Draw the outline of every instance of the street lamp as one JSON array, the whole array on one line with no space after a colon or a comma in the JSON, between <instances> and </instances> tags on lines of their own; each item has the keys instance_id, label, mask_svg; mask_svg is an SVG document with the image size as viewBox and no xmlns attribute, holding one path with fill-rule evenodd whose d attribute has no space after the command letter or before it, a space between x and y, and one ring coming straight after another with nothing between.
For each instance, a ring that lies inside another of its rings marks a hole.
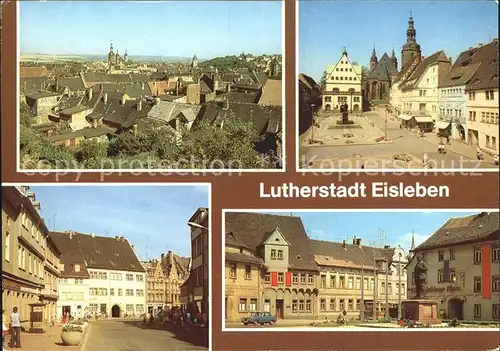
<instances>
[{"instance_id":1,"label":"street lamp","mask_svg":"<svg viewBox=\"0 0 500 351\"><path fill-rule=\"evenodd\" d=\"M398 282L399 280L398 287L398 320L401 320L402 316L401 294L401 260L402 254L400 251L398 254Z\"/></svg>"},{"instance_id":2,"label":"street lamp","mask_svg":"<svg viewBox=\"0 0 500 351\"><path fill-rule=\"evenodd\" d=\"M311 118L311 143L315 142L314 141L314 116L315 104L311 104L311 109L312 113Z\"/></svg>"}]
</instances>

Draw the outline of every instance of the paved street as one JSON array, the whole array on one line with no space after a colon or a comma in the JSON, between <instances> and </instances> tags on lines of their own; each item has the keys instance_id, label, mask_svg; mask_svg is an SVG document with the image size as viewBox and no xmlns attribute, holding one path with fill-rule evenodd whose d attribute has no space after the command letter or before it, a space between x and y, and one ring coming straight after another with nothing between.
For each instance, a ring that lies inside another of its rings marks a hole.
<instances>
[{"instance_id":1,"label":"paved street","mask_svg":"<svg viewBox=\"0 0 500 351\"><path fill-rule=\"evenodd\" d=\"M270 325L249 325L245 326L242 322L226 322L225 325L226 328L243 328L247 329L258 328L274 328L297 327L307 327L312 322L309 320L297 320L287 319L278 320L276 324Z\"/></svg>"},{"instance_id":2,"label":"paved street","mask_svg":"<svg viewBox=\"0 0 500 351\"><path fill-rule=\"evenodd\" d=\"M142 321L134 320L122 320L118 321L111 320L107 321L101 321L91 322L91 328L88 339L82 348L82 351L146 351L208 350L208 345L207 328L202 329L194 327L189 330L184 330L178 327L170 326L161 327L158 325L144 325Z\"/></svg>"},{"instance_id":3,"label":"paved street","mask_svg":"<svg viewBox=\"0 0 500 351\"><path fill-rule=\"evenodd\" d=\"M432 133L428 133L423 139L414 133L399 129L399 121L388 118L387 127L388 138L392 143L334 146L319 145L315 146L300 146L300 164L309 164L308 168L330 168L345 169L349 168L358 169L363 165L365 169L389 168L423 168L423 156L426 152L433 169L442 168L496 168L490 155L485 155L485 160L479 164L475 157L476 149L452 139L452 146L446 145L447 154L438 154L437 149L438 138ZM385 115L379 111L365 112L366 117L371 120L377 129L385 131ZM408 163L401 161L392 161L392 155L405 153L412 157L413 161Z\"/></svg>"}]
</instances>

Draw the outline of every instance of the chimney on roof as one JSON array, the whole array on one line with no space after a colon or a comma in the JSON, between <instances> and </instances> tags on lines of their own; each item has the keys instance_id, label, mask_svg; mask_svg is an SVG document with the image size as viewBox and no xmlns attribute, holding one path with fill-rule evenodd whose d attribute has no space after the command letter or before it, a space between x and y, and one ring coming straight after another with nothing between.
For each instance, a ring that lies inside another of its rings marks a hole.
<instances>
[{"instance_id":1,"label":"chimney on roof","mask_svg":"<svg viewBox=\"0 0 500 351\"><path fill-rule=\"evenodd\" d=\"M122 106L125 105L125 94L124 94L121 96L120 103Z\"/></svg>"},{"instance_id":2,"label":"chimney on roof","mask_svg":"<svg viewBox=\"0 0 500 351\"><path fill-rule=\"evenodd\" d=\"M346 240L343 240L342 246L345 250L346 248Z\"/></svg>"},{"instance_id":3,"label":"chimney on roof","mask_svg":"<svg viewBox=\"0 0 500 351\"><path fill-rule=\"evenodd\" d=\"M355 245L357 244L357 239L355 235L352 240L352 244Z\"/></svg>"},{"instance_id":4,"label":"chimney on roof","mask_svg":"<svg viewBox=\"0 0 500 351\"><path fill-rule=\"evenodd\" d=\"M103 102L106 104L108 101L108 94L106 91L103 96Z\"/></svg>"},{"instance_id":5,"label":"chimney on roof","mask_svg":"<svg viewBox=\"0 0 500 351\"><path fill-rule=\"evenodd\" d=\"M142 100L139 100L138 104L137 102L137 111L141 111L142 109Z\"/></svg>"},{"instance_id":6,"label":"chimney on roof","mask_svg":"<svg viewBox=\"0 0 500 351\"><path fill-rule=\"evenodd\" d=\"M180 81L178 79L176 82L176 96L180 95L179 94Z\"/></svg>"},{"instance_id":7,"label":"chimney on roof","mask_svg":"<svg viewBox=\"0 0 500 351\"><path fill-rule=\"evenodd\" d=\"M146 89L145 88L145 84L143 81L141 85L142 90Z\"/></svg>"},{"instance_id":8,"label":"chimney on roof","mask_svg":"<svg viewBox=\"0 0 500 351\"><path fill-rule=\"evenodd\" d=\"M362 245L362 239L361 238L357 238L356 241L356 245L359 247L363 246Z\"/></svg>"},{"instance_id":9,"label":"chimney on roof","mask_svg":"<svg viewBox=\"0 0 500 351\"><path fill-rule=\"evenodd\" d=\"M93 95L93 91L92 87L90 87L87 92L88 99L91 100Z\"/></svg>"},{"instance_id":10,"label":"chimney on roof","mask_svg":"<svg viewBox=\"0 0 500 351\"><path fill-rule=\"evenodd\" d=\"M384 249L390 249L390 245L384 245Z\"/></svg>"},{"instance_id":11,"label":"chimney on roof","mask_svg":"<svg viewBox=\"0 0 500 351\"><path fill-rule=\"evenodd\" d=\"M163 253L161 253L161 261L163 261L165 256L165 254Z\"/></svg>"}]
</instances>

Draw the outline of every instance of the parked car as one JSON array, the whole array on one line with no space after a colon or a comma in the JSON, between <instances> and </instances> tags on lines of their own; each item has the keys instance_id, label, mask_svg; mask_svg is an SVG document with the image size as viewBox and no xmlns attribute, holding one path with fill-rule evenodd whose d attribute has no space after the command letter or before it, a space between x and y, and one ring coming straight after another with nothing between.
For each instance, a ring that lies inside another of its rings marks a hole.
<instances>
[{"instance_id":1,"label":"parked car","mask_svg":"<svg viewBox=\"0 0 500 351\"><path fill-rule=\"evenodd\" d=\"M272 324L276 323L277 320L275 316L268 312L255 312L250 314L250 316L242 318L242 321L244 325L253 324L258 324L262 325L267 324L273 325Z\"/></svg>"}]
</instances>

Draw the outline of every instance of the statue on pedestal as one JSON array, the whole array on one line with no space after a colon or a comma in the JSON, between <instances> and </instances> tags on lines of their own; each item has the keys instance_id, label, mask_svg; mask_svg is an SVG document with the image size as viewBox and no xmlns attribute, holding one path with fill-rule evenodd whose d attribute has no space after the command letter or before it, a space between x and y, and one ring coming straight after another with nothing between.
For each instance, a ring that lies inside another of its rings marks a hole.
<instances>
[{"instance_id":1,"label":"statue on pedestal","mask_svg":"<svg viewBox=\"0 0 500 351\"><path fill-rule=\"evenodd\" d=\"M344 124L348 124L348 107L347 103L344 103L344 104L340 106L340 111L342 116L341 123Z\"/></svg>"},{"instance_id":2,"label":"statue on pedestal","mask_svg":"<svg viewBox=\"0 0 500 351\"><path fill-rule=\"evenodd\" d=\"M415 282L416 292L415 298L422 298L426 297L425 290L427 283L427 274L428 268L422 256L418 256L417 259L417 263L414 269L414 278Z\"/></svg>"}]
</instances>

